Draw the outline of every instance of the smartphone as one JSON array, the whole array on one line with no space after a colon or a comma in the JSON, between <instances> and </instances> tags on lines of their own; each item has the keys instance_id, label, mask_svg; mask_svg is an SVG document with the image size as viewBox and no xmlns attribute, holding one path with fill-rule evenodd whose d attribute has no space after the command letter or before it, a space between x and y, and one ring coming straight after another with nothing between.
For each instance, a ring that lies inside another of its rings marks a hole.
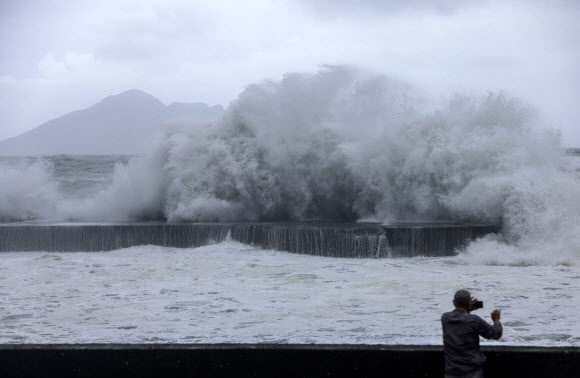
<instances>
[{"instance_id":1,"label":"smartphone","mask_svg":"<svg viewBox=\"0 0 580 378\"><path fill-rule=\"evenodd\" d=\"M474 309L479 309L483 308L483 302L481 301L478 301L474 302L474 306L473 304Z\"/></svg>"}]
</instances>

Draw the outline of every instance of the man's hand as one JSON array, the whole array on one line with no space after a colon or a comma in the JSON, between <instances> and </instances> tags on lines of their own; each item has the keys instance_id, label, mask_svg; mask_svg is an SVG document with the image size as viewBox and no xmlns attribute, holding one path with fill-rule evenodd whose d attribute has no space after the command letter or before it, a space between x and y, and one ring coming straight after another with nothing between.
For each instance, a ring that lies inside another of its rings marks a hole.
<instances>
[{"instance_id":1,"label":"man's hand","mask_svg":"<svg viewBox=\"0 0 580 378\"><path fill-rule=\"evenodd\" d=\"M491 313L491 317L494 322L499 321L500 321L501 311L500 309L494 309Z\"/></svg>"},{"instance_id":2,"label":"man's hand","mask_svg":"<svg viewBox=\"0 0 580 378\"><path fill-rule=\"evenodd\" d=\"M477 302L477 298L473 297L472 298L469 304L469 312L476 310L478 309L476 308L475 307L475 302Z\"/></svg>"}]
</instances>

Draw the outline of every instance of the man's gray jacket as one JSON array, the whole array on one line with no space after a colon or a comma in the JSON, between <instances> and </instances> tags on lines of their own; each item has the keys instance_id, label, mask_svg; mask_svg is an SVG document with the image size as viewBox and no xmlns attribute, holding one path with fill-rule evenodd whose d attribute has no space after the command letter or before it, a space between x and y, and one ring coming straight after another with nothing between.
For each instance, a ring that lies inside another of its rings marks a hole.
<instances>
[{"instance_id":1,"label":"man's gray jacket","mask_svg":"<svg viewBox=\"0 0 580 378\"><path fill-rule=\"evenodd\" d=\"M486 359L482 352L480 351L479 336L489 339L499 339L502 335L502 325L498 320L491 325L478 316L467 312L466 310L457 307L455 310L443 314L441 320L443 332L443 336L445 360L445 373L453 375L464 375L480 368L484 363Z\"/></svg>"}]
</instances>

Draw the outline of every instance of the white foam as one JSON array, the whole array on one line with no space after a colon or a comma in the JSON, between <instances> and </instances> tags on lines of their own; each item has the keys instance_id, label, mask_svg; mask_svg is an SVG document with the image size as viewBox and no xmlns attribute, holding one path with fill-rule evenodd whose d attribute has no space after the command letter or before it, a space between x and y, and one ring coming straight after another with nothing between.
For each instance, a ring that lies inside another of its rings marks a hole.
<instances>
[{"instance_id":1,"label":"white foam","mask_svg":"<svg viewBox=\"0 0 580 378\"><path fill-rule=\"evenodd\" d=\"M0 268L0 343L290 343L415 344L442 345L440 315L452 309L452 295L458 288L467 288L484 303L486 309L476 312L489 322L489 314L494 307L501 308L505 335L498 341L481 341L485 345L519 345L580 346L580 327L577 321L577 305L580 301L580 271L578 266L494 266L466 263L458 258L427 258L375 260L324 258L257 249L231 241L195 249L181 249L146 246L102 253L2 253Z\"/></svg>"},{"instance_id":2,"label":"white foam","mask_svg":"<svg viewBox=\"0 0 580 378\"><path fill-rule=\"evenodd\" d=\"M58 188L58 183L52 178L51 173L52 167L46 161L38 160L28 162L23 159L15 163L0 165L0 220L7 221L19 221L42 218L51 218L55 213L59 197Z\"/></svg>"},{"instance_id":3,"label":"white foam","mask_svg":"<svg viewBox=\"0 0 580 378\"><path fill-rule=\"evenodd\" d=\"M112 186L98 195L84 200L59 199L45 173L35 171L13 179L7 190L16 196L16 206L2 205L2 216L6 219L57 217L85 221L132 220L162 216L171 221L230 221L267 219L328 219L341 220L372 219L380 222L441 220L491 222L503 221L502 238L491 243L479 242L467 248L467 258L501 249L507 265L523 259L530 263L573 263L580 259L580 246L576 235L580 234L580 187L577 158L563 155L558 132L537 128L533 112L523 101L502 93L488 93L482 96L454 95L443 105L429 105L417 91L398 81L343 67L326 67L314 74L289 74L280 81L269 81L249 86L229 107L222 118L209 125L183 124L169 127L157 149L148 156L116 168ZM26 183L30 176L49 188L29 207L27 192L36 192L36 183ZM502 264L499 255L494 263Z\"/></svg>"}]
</instances>

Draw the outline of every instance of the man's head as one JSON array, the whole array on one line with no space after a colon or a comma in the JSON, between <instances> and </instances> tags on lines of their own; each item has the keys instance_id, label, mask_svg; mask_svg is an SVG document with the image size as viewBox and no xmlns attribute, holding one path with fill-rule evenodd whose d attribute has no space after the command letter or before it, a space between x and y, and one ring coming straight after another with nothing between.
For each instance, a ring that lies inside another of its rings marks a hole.
<instances>
[{"instance_id":1,"label":"man's head","mask_svg":"<svg viewBox=\"0 0 580 378\"><path fill-rule=\"evenodd\" d=\"M453 303L455 307L468 309L470 308L471 296L469 291L465 290L462 289L457 291L454 296Z\"/></svg>"}]
</instances>

